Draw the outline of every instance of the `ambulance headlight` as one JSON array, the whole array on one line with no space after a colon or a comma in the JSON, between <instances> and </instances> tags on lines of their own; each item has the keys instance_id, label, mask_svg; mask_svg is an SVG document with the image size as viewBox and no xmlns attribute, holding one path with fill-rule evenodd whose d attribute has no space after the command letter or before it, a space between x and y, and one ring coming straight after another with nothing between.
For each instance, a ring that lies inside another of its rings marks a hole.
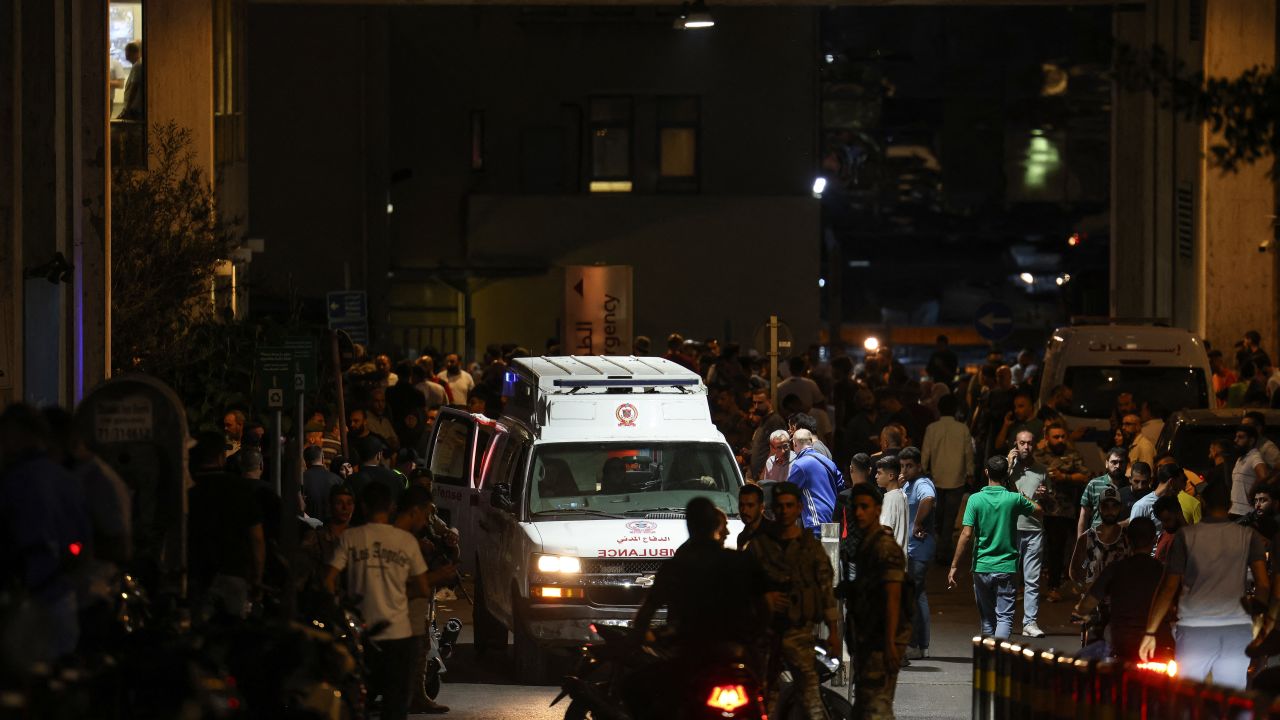
<instances>
[{"instance_id":1,"label":"ambulance headlight","mask_svg":"<svg viewBox=\"0 0 1280 720\"><path fill-rule=\"evenodd\" d=\"M581 572L581 563L578 557L550 555L536 555L536 567L539 572L550 573L557 573L576 574Z\"/></svg>"}]
</instances>

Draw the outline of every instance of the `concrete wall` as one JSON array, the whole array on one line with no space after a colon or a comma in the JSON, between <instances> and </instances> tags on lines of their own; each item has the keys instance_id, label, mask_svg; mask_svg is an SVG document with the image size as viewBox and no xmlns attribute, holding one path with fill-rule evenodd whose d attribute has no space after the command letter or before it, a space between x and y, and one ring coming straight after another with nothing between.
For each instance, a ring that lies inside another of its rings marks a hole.
<instances>
[{"instance_id":1,"label":"concrete wall","mask_svg":"<svg viewBox=\"0 0 1280 720\"><path fill-rule=\"evenodd\" d=\"M1270 158L1231 174L1202 163L1203 202L1202 231L1204 241L1203 290L1203 334L1230 355L1230 345L1249 329L1259 330L1271 357L1276 359L1280 340L1280 282L1277 271L1277 247L1259 253L1259 245L1275 237L1276 188L1268 176ZM1274 66L1276 62L1276 2L1255 0L1207 0L1205 25L1210 29L1205 47L1204 68L1207 76L1233 78L1254 65ZM1204 128L1201 146L1206 150L1222 140Z\"/></svg>"},{"instance_id":2,"label":"concrete wall","mask_svg":"<svg viewBox=\"0 0 1280 720\"><path fill-rule=\"evenodd\" d=\"M602 263L634 266L635 335L648 335L659 349L670 332L678 331L691 338L726 337L748 345L756 328L776 312L789 324L798 342L816 340L819 327L819 259L815 246L819 231L818 202L810 198L758 197L525 197L479 196L471 199L472 241L478 261L510 264L549 262L553 269L544 275L495 282L476 293L473 303L478 348L490 343L517 342L538 350L553 333L563 308L563 265Z\"/></svg>"},{"instance_id":3,"label":"concrete wall","mask_svg":"<svg viewBox=\"0 0 1280 720\"><path fill-rule=\"evenodd\" d=\"M194 158L212 179L214 164L212 38L212 0L146 0L144 8L144 25L143 57L147 73L147 121L151 125L173 121L192 132Z\"/></svg>"},{"instance_id":4,"label":"concrete wall","mask_svg":"<svg viewBox=\"0 0 1280 720\"><path fill-rule=\"evenodd\" d=\"M370 69L364 27L386 23L383 9L316 8L286 9L251 4L248 21L248 108L249 200L252 207L248 235L265 239L265 252L256 256L251 268L251 282L257 293L268 294L292 286L305 296L321 297L326 290L342 289L348 276L356 289L366 287L364 249L367 154L364 112L367 76L380 70Z\"/></svg>"},{"instance_id":5,"label":"concrete wall","mask_svg":"<svg viewBox=\"0 0 1280 720\"><path fill-rule=\"evenodd\" d=\"M1191 247L1178 245L1178 197L1191 198L1193 217L1203 211L1198 201L1200 166L1200 127L1163 108L1148 93L1127 91L1117 86L1113 91L1111 290L1111 308L1113 316L1169 318L1175 325L1195 330L1200 322L1196 270L1201 253L1200 238L1194 238ZM1152 0L1144 5L1117 6L1114 16L1115 42L1141 49L1157 45L1191 68L1199 66L1204 42L1192 30L1189 3L1172 0Z\"/></svg>"},{"instance_id":6,"label":"concrete wall","mask_svg":"<svg viewBox=\"0 0 1280 720\"><path fill-rule=\"evenodd\" d=\"M0 327L0 404L21 399L40 405L73 403L107 374L108 295L107 250L109 243L106 190L109 160L106 156L106 2L75 2L71 0L16 0L0 8L0 34L7 55L0 64L0 142L7 150L0 154ZM58 253L73 267L50 282L43 273L27 278L27 270L48 267Z\"/></svg>"},{"instance_id":7,"label":"concrete wall","mask_svg":"<svg viewBox=\"0 0 1280 720\"><path fill-rule=\"evenodd\" d=\"M760 229L746 228L725 252L752 262L775 250L760 243L791 226L798 242L790 249L811 299L770 298L771 310L817 318L817 204L807 197L815 167L815 14L808 8L717 8L718 27L711 33L675 32L671 16L649 7L621 17L584 7L551 16L510 7L369 8L250 5L250 72L251 236L265 238L267 250L253 260L253 285L269 292L289 287L314 299L350 280L351 287L368 289L374 323L389 317L390 274L400 286L435 269L504 264L514 256L545 267L578 259L657 264L633 250L614 260L611 242L692 242L717 223L735 227L753 217ZM589 197L585 113L592 95L624 95L635 98L633 198ZM697 194L658 194L655 101L660 95L696 95L701 99L700 184ZM478 343L515 337L538 348L554 330L554 317L509 328L488 309L509 308L504 293L559 294L553 274L537 279L473 282ZM559 137L560 166L549 189L525 174L531 135ZM691 315L686 307L652 305L647 308L654 326L673 327ZM482 114L484 170L471 167L472 113ZM706 308L725 301L719 295L700 296L693 284L683 300ZM724 317L697 321L697 334L723 334ZM779 218L763 218L753 207L782 199ZM723 266L697 268L705 274L735 272ZM670 241L661 229L680 227ZM658 283L637 278L649 292ZM664 217L676 206L684 217ZM591 219L563 217L586 211Z\"/></svg>"}]
</instances>

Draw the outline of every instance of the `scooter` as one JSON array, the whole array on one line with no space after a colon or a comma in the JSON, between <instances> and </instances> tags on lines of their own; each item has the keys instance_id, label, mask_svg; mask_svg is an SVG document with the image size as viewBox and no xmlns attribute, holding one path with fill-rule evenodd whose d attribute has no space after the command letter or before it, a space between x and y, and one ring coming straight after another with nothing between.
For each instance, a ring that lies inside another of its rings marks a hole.
<instances>
[{"instance_id":1,"label":"scooter","mask_svg":"<svg viewBox=\"0 0 1280 720\"><path fill-rule=\"evenodd\" d=\"M815 662L819 680L819 693L829 720L851 720L853 716L853 707L845 695L827 686L839 672L842 664L841 657L830 655L823 646L814 646ZM787 680L780 688L777 709L771 717L783 720L802 720L807 717L805 709L794 682Z\"/></svg>"},{"instance_id":2,"label":"scooter","mask_svg":"<svg viewBox=\"0 0 1280 720\"><path fill-rule=\"evenodd\" d=\"M428 617L428 635L430 643L424 680L424 690L427 697L434 701L439 697L442 681L442 677L447 671L446 661L452 656L454 648L464 624L457 618L449 618L441 628L438 624L438 611L437 602L433 597Z\"/></svg>"},{"instance_id":3,"label":"scooter","mask_svg":"<svg viewBox=\"0 0 1280 720\"><path fill-rule=\"evenodd\" d=\"M594 720L647 720L659 718L673 718L679 720L764 720L766 716L760 683L748 668L745 647L731 644L709 649L697 662L683 662L649 646L637 648L623 628L593 625L592 629L604 642L587 644L583 648L574 674L564 678L561 693L551 702L552 707L568 696L571 701L565 715L566 720L583 720L589 713ZM641 692L626 692L626 685L643 683L645 675L651 682L663 684ZM632 703L637 695L644 695L645 706L639 707Z\"/></svg>"}]
</instances>

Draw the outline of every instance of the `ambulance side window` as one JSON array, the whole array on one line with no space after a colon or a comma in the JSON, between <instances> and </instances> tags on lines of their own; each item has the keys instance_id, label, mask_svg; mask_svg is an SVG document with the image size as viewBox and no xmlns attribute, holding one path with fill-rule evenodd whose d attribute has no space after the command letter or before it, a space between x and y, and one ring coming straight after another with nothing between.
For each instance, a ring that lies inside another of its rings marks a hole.
<instances>
[{"instance_id":1,"label":"ambulance side window","mask_svg":"<svg viewBox=\"0 0 1280 720\"><path fill-rule=\"evenodd\" d=\"M466 478L467 448L472 425L462 420L443 415L438 422L442 424L437 430L437 436L430 461L430 469L436 483L460 486L468 485Z\"/></svg>"},{"instance_id":2,"label":"ambulance side window","mask_svg":"<svg viewBox=\"0 0 1280 720\"><path fill-rule=\"evenodd\" d=\"M517 437L509 444L516 449L510 481L511 485L511 496L518 506L522 505L526 484L526 470L531 452L532 446L529 440L523 437Z\"/></svg>"}]
</instances>

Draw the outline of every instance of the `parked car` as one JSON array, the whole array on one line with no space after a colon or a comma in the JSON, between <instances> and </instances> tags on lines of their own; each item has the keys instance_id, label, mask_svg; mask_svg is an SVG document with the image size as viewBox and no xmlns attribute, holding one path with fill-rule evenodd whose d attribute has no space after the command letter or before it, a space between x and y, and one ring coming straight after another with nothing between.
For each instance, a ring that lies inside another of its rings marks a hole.
<instances>
[{"instance_id":1,"label":"parked car","mask_svg":"<svg viewBox=\"0 0 1280 720\"><path fill-rule=\"evenodd\" d=\"M1235 431L1247 409L1197 409L1174 412L1168 419L1156 444L1157 455L1171 451L1179 464L1203 477L1211 468L1209 457L1209 445L1215 438L1232 442ZM1266 427L1280 429L1280 410L1264 410Z\"/></svg>"}]
</instances>

